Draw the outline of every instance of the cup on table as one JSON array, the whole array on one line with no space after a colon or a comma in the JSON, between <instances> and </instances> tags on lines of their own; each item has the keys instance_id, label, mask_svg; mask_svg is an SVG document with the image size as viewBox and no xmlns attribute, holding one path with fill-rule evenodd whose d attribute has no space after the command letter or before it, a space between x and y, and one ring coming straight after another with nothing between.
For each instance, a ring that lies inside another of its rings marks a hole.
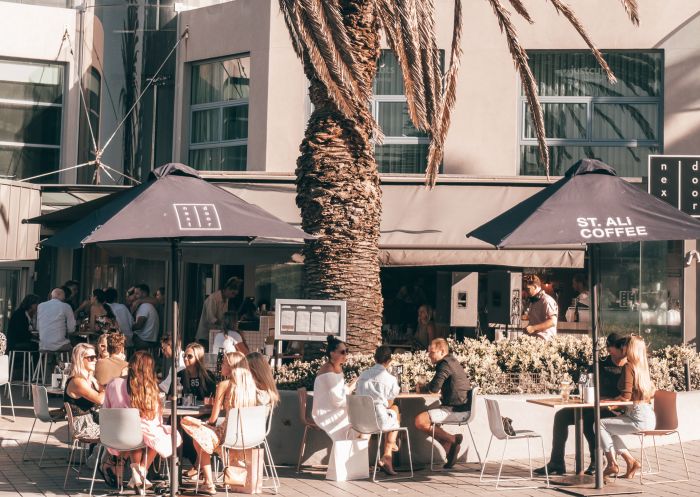
<instances>
[{"instance_id":1,"label":"cup on table","mask_svg":"<svg viewBox=\"0 0 700 497\"><path fill-rule=\"evenodd\" d=\"M563 402L568 402L571 388L571 383L568 381L562 381L560 385L560 390L561 398Z\"/></svg>"}]
</instances>

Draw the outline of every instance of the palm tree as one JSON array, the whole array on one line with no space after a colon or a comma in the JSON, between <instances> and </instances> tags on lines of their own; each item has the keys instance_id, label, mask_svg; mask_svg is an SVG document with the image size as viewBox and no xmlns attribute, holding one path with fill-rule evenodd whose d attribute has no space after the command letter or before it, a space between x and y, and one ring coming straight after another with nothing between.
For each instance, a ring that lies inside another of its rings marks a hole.
<instances>
[{"instance_id":1,"label":"palm tree","mask_svg":"<svg viewBox=\"0 0 700 497\"><path fill-rule=\"evenodd\" d=\"M443 147L455 98L456 81L461 51L462 1L455 0L453 33L449 68L443 77L436 39L433 0L278 0L295 49L310 83L309 93L314 109L309 120L297 162L297 204L301 211L303 229L319 237L305 245L305 284L310 298L340 299L348 301L348 337L358 350L371 351L379 341L383 306L379 273L378 247L382 206L379 175L373 152L374 143L382 140L381 131L369 111L370 101L380 48L380 31L384 34L401 67L410 118L415 126L428 134L430 141L426 173L426 185L434 186L443 154ZM539 145L540 160L549 176L549 154L545 139L543 113L537 98L537 86L504 0L485 0L491 5L523 83ZM610 80L615 81L612 72L572 10L561 0L548 0L559 14L563 15L584 39ZM522 0L507 0L517 14L529 22L533 22ZM620 0L633 23L638 23L636 0Z\"/></svg>"}]
</instances>

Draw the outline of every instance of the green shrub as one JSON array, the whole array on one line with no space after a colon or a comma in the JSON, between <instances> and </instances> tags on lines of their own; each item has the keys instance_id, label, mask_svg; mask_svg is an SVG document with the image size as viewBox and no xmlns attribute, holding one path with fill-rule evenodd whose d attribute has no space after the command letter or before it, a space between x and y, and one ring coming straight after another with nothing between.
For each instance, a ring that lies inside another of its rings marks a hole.
<instances>
[{"instance_id":1,"label":"green shrub","mask_svg":"<svg viewBox=\"0 0 700 497\"><path fill-rule=\"evenodd\" d=\"M580 372L587 369L592 360L592 342L590 337L560 336L546 342L530 337L525 337L493 343L483 339L467 339L462 342L449 341L453 353L465 369L472 382L480 386L485 394L493 394L554 392L563 378L576 381ZM651 353L649 361L652 378L659 389L685 390L684 364L687 360L690 365L692 389L700 389L700 355L693 348L686 346L670 346ZM312 390L314 380L323 361L316 360L309 362L297 361L280 367L274 373L280 389L290 390L302 387ZM403 365L403 380L413 391L417 378L422 376L431 379L434 370L425 351L394 353L394 363ZM345 379L350 381L374 363L372 354L350 354L344 368ZM601 360L606 356L604 339L600 339Z\"/></svg>"}]
</instances>

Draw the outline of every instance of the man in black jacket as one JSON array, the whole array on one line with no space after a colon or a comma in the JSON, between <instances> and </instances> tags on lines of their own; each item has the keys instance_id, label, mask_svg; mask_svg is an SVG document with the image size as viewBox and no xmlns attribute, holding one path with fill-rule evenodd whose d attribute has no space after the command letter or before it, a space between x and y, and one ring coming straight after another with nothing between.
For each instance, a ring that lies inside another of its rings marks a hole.
<instances>
[{"instance_id":1,"label":"man in black jacket","mask_svg":"<svg viewBox=\"0 0 700 497\"><path fill-rule=\"evenodd\" d=\"M447 341L441 338L432 340L428 349L428 355L431 362L435 367L435 374L432 380L427 384L416 384L416 390L420 393L441 393L441 403L440 407L429 410L418 415L415 420L415 426L419 430L432 435L432 424L463 421L469 416L469 392L471 385L464 369L456 358L450 353ZM449 469L454 466L463 438L461 434L453 435L443 430L441 426L436 426L434 434L436 439L443 445L447 456L447 461L443 468Z\"/></svg>"},{"instance_id":2,"label":"man in black jacket","mask_svg":"<svg viewBox=\"0 0 700 497\"><path fill-rule=\"evenodd\" d=\"M612 332L606 339L606 345L609 356L599 364L600 382L600 399L609 399L617 397L619 393L618 383L626 358L622 349L626 345L627 337ZM562 475L566 473L565 458L565 447L568 436L569 426L574 424L574 409L561 409L554 416L552 451L547 469L550 475ZM592 475L595 470L595 450L594 409L583 409L583 431L589 447L591 462L584 474ZM601 418L615 416L610 410L601 409ZM535 469L536 474L545 475L545 467Z\"/></svg>"}]
</instances>

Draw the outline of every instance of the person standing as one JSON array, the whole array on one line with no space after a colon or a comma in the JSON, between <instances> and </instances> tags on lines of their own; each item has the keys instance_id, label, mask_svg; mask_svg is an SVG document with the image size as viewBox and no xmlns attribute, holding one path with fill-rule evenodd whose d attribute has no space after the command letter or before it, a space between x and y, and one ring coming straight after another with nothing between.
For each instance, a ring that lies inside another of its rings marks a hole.
<instances>
[{"instance_id":1,"label":"person standing","mask_svg":"<svg viewBox=\"0 0 700 497\"><path fill-rule=\"evenodd\" d=\"M14 311L9 321L7 331L7 342L8 350L12 351L16 350L29 351L34 351L38 349L38 344L32 340L32 331L36 329L36 320L37 310L40 300L38 296L33 294L28 294Z\"/></svg>"},{"instance_id":2,"label":"person standing","mask_svg":"<svg viewBox=\"0 0 700 497\"><path fill-rule=\"evenodd\" d=\"M95 289L92 294L89 315L89 331L99 335L109 333L118 332L120 331L115 314L106 300L105 292L100 289Z\"/></svg>"},{"instance_id":3,"label":"person standing","mask_svg":"<svg viewBox=\"0 0 700 497\"><path fill-rule=\"evenodd\" d=\"M136 285L136 292L137 299L142 301L136 310L135 321L132 326L134 346L139 350L149 348L158 347L158 336L160 324L158 314L156 308L149 302L144 300L149 298L150 288L145 284Z\"/></svg>"},{"instance_id":4,"label":"person standing","mask_svg":"<svg viewBox=\"0 0 700 497\"><path fill-rule=\"evenodd\" d=\"M229 299L235 298L239 293L241 284L241 280L237 277L233 277L228 279L222 288L208 296L204 302L202 311L197 331L196 338L200 343L205 342L208 346L209 338L209 330L214 329L221 329L224 314L227 312Z\"/></svg>"},{"instance_id":5,"label":"person standing","mask_svg":"<svg viewBox=\"0 0 700 497\"><path fill-rule=\"evenodd\" d=\"M536 275L530 274L523 276L523 283L528 304L526 315L527 313L528 324L524 329L525 333L531 336L546 340L553 338L557 332L558 306L555 300L542 289L541 279Z\"/></svg>"},{"instance_id":6,"label":"person standing","mask_svg":"<svg viewBox=\"0 0 700 497\"><path fill-rule=\"evenodd\" d=\"M71 344L68 335L75 332L76 322L71 306L64 302L65 294L62 289L56 288L51 293L51 299L38 305L37 310L37 325L40 339L39 350L44 351L67 351L71 350Z\"/></svg>"},{"instance_id":7,"label":"person standing","mask_svg":"<svg viewBox=\"0 0 700 497\"><path fill-rule=\"evenodd\" d=\"M428 358L435 367L435 374L432 380L427 384L418 383L415 390L419 393L441 393L441 407L430 409L420 414L415 419L415 425L417 429L427 434L432 434L432 425L437 423L466 421L470 410L469 399L470 381L464 369L455 356L451 354L446 339L438 338L432 341L428 349ZM456 461L463 438L461 434L454 435L447 432L439 426L435 426L434 437L443 445L447 458L444 468L449 469L453 467Z\"/></svg>"}]
</instances>

